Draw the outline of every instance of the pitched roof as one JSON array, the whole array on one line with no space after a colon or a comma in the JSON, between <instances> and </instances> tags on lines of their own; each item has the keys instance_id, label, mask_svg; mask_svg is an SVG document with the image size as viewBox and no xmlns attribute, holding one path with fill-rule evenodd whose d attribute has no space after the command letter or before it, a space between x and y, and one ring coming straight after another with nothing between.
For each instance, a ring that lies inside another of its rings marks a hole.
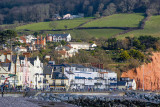
<instances>
[{"instance_id":1,"label":"pitched roof","mask_svg":"<svg viewBox=\"0 0 160 107\"><path fill-rule=\"evenodd\" d=\"M59 54L65 55L66 53L66 51L62 50L58 51Z\"/></svg>"},{"instance_id":2,"label":"pitched roof","mask_svg":"<svg viewBox=\"0 0 160 107\"><path fill-rule=\"evenodd\" d=\"M26 42L26 38L24 36L20 36L20 39L24 41L25 42Z\"/></svg>"},{"instance_id":3,"label":"pitched roof","mask_svg":"<svg viewBox=\"0 0 160 107\"><path fill-rule=\"evenodd\" d=\"M35 57L33 58L28 58L28 62L29 60L30 62L34 67L34 61L38 58Z\"/></svg>"},{"instance_id":4,"label":"pitched roof","mask_svg":"<svg viewBox=\"0 0 160 107\"><path fill-rule=\"evenodd\" d=\"M52 77L52 79L68 79L65 75L60 72L53 72Z\"/></svg>"},{"instance_id":5,"label":"pitched roof","mask_svg":"<svg viewBox=\"0 0 160 107\"><path fill-rule=\"evenodd\" d=\"M57 49L55 50L63 50L64 49L68 51L69 49L70 51L70 47L66 46L61 47L63 46L59 46L55 48Z\"/></svg>"},{"instance_id":6,"label":"pitched roof","mask_svg":"<svg viewBox=\"0 0 160 107\"><path fill-rule=\"evenodd\" d=\"M87 68L85 66L78 64L71 64L72 67L83 68Z\"/></svg>"},{"instance_id":7,"label":"pitched roof","mask_svg":"<svg viewBox=\"0 0 160 107\"><path fill-rule=\"evenodd\" d=\"M43 70L43 74L50 75L51 75L52 71L52 68L49 66L44 66Z\"/></svg>"},{"instance_id":8,"label":"pitched roof","mask_svg":"<svg viewBox=\"0 0 160 107\"><path fill-rule=\"evenodd\" d=\"M4 67L8 67L8 71L12 70L11 69L11 63L1 63L1 66Z\"/></svg>"},{"instance_id":9,"label":"pitched roof","mask_svg":"<svg viewBox=\"0 0 160 107\"><path fill-rule=\"evenodd\" d=\"M64 71L67 72L69 74L75 74L73 72L69 71Z\"/></svg>"},{"instance_id":10,"label":"pitched roof","mask_svg":"<svg viewBox=\"0 0 160 107\"><path fill-rule=\"evenodd\" d=\"M76 44L77 46L77 44L80 45L91 45L89 43L83 42L69 42L70 45Z\"/></svg>"},{"instance_id":11,"label":"pitched roof","mask_svg":"<svg viewBox=\"0 0 160 107\"><path fill-rule=\"evenodd\" d=\"M70 34L49 34L49 36L53 36L65 38Z\"/></svg>"},{"instance_id":12,"label":"pitched roof","mask_svg":"<svg viewBox=\"0 0 160 107\"><path fill-rule=\"evenodd\" d=\"M17 55L12 55L12 62L15 63L16 63L17 59Z\"/></svg>"}]
</instances>

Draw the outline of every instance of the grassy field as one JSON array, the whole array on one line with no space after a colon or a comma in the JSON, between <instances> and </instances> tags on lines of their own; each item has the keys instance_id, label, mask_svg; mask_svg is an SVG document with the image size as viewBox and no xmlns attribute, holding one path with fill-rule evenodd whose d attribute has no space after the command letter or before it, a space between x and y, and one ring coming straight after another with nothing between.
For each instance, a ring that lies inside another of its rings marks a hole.
<instances>
[{"instance_id":1,"label":"grassy field","mask_svg":"<svg viewBox=\"0 0 160 107\"><path fill-rule=\"evenodd\" d=\"M112 29L89 29L85 30L77 30L65 31L65 33L70 33L71 34L73 38L86 38L95 37L99 38L102 37L109 38L118 33L122 32L124 30ZM47 32L44 33L50 33L54 34L59 33L64 33L64 31L51 31Z\"/></svg>"},{"instance_id":2,"label":"grassy field","mask_svg":"<svg viewBox=\"0 0 160 107\"><path fill-rule=\"evenodd\" d=\"M58 32L56 31L45 31L43 32L39 30L50 30L53 28L50 28L49 23L51 22L41 22L39 23L35 23L22 26L20 26L16 28L19 33L20 31L23 36L24 32L26 34L32 34L36 31L40 32L40 34L44 34L51 33L55 34L58 33L62 33L66 32L67 33L71 33L72 37L79 38L85 38L96 37L98 38L103 37L108 38L119 33L123 31L124 30L114 29L94 29L76 30L71 30ZM101 18L103 19L98 19L94 21L92 21L84 25L83 27L136 27L139 25L139 21L143 19L144 18L143 14L139 13L135 14L117 14L107 17ZM145 35L160 36L160 15L158 16L153 16L147 21L144 29L142 30L138 30L130 32L126 34L117 36L118 39L122 39L127 36L136 36ZM64 26L65 25L69 26L68 27L68 28L72 28L76 27L85 22L89 20L94 20L91 18L80 18L82 19L69 20L65 20L55 21L59 24L58 25L56 29L65 29ZM24 29L27 29L31 31L24 31Z\"/></svg>"},{"instance_id":3,"label":"grassy field","mask_svg":"<svg viewBox=\"0 0 160 107\"><path fill-rule=\"evenodd\" d=\"M123 35L120 35L117 37L121 39L127 36L132 36L130 35L134 36L139 37L137 36L145 35L149 35L153 36L160 37L160 15L156 16L153 16L147 21L145 26L143 30L136 30Z\"/></svg>"},{"instance_id":4,"label":"grassy field","mask_svg":"<svg viewBox=\"0 0 160 107\"><path fill-rule=\"evenodd\" d=\"M54 29L65 29L64 25L65 26L66 24L67 28L74 28L78 26L83 23L87 22L88 21L93 19L91 18L77 18L79 19L69 20L64 20L54 21L57 23L57 27ZM54 28L50 27L50 23L52 22L38 22L40 23L35 23L29 24L22 26L17 27L16 30L21 30L25 29L34 31L43 30L50 30Z\"/></svg>"},{"instance_id":5,"label":"grassy field","mask_svg":"<svg viewBox=\"0 0 160 107\"><path fill-rule=\"evenodd\" d=\"M94 21L92 21L82 26L83 27L138 27L139 23L144 17L142 13L138 13L134 14L117 14L110 16L104 17L100 19L98 19Z\"/></svg>"}]
</instances>

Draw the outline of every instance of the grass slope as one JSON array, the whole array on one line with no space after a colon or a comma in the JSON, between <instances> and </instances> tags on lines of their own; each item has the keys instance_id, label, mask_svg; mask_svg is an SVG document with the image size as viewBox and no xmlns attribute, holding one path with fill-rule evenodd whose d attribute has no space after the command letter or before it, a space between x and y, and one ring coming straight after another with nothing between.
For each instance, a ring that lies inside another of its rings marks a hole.
<instances>
[{"instance_id":1,"label":"grass slope","mask_svg":"<svg viewBox=\"0 0 160 107\"><path fill-rule=\"evenodd\" d=\"M99 38L102 37L109 38L118 33L122 32L124 30L114 29L88 29L86 30L79 30L65 31L65 33L71 33L69 34L71 34L73 38L86 38L95 37ZM57 34L62 33L64 33L63 31L51 31L47 32L44 33L50 33L54 34L59 33Z\"/></svg>"},{"instance_id":2,"label":"grass slope","mask_svg":"<svg viewBox=\"0 0 160 107\"><path fill-rule=\"evenodd\" d=\"M130 35L134 36L139 37L137 36L145 35L149 35L159 37L160 35L160 15L156 16L151 16L149 20L147 21L145 26L143 30L136 30L123 35L119 35L118 38L120 38L120 39L125 37L128 36L132 36Z\"/></svg>"},{"instance_id":3,"label":"grass slope","mask_svg":"<svg viewBox=\"0 0 160 107\"><path fill-rule=\"evenodd\" d=\"M116 14L114 15L101 18L94 21L92 21L82 26L83 27L138 27L139 23L144 17L142 13L138 13L134 14Z\"/></svg>"},{"instance_id":4,"label":"grass slope","mask_svg":"<svg viewBox=\"0 0 160 107\"><path fill-rule=\"evenodd\" d=\"M58 24L57 25L56 29L65 29L64 25L65 26L66 24L68 28L74 28L78 26L83 23L87 22L88 21L92 19L90 18L77 18L79 19L69 20L64 20L54 21ZM38 22L40 23L35 23L29 24L22 26L17 27L16 30L24 30L25 29L34 31L43 30L49 30L54 29L48 25L52 22Z\"/></svg>"}]
</instances>

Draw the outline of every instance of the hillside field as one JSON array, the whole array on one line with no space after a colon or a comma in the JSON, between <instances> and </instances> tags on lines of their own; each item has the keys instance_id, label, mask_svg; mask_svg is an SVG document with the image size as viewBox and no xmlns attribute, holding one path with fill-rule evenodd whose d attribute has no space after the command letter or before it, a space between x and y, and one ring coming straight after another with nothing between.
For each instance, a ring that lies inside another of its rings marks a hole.
<instances>
[{"instance_id":1,"label":"hillside field","mask_svg":"<svg viewBox=\"0 0 160 107\"><path fill-rule=\"evenodd\" d=\"M117 34L123 31L124 30L114 29L88 29L86 30L78 30L64 31L49 31L45 32L45 34L50 33L56 34L61 33L65 33L63 32L68 33L70 33L71 34L73 38L86 38L95 37L99 38L102 37L109 38L116 34Z\"/></svg>"},{"instance_id":2,"label":"hillside field","mask_svg":"<svg viewBox=\"0 0 160 107\"><path fill-rule=\"evenodd\" d=\"M137 36L145 35L149 35L157 37L160 37L160 15L156 16L151 16L149 20L147 21L145 26L144 29L140 30L136 30L123 35L120 35L117 37L121 39L127 36L132 36L130 35L134 36L139 37Z\"/></svg>"},{"instance_id":3,"label":"hillside field","mask_svg":"<svg viewBox=\"0 0 160 107\"><path fill-rule=\"evenodd\" d=\"M83 23L87 22L88 21L93 19L91 18L77 18L79 19L67 20L59 20L54 22L57 23L57 27L56 28L52 28L50 25L50 23L53 23L51 22L42 22L29 24L17 27L16 30L25 30L23 29L28 30L37 31L41 30L45 30L60 29L65 29L64 25L65 26L66 25L68 29L77 27L78 26Z\"/></svg>"},{"instance_id":4,"label":"hillside field","mask_svg":"<svg viewBox=\"0 0 160 107\"><path fill-rule=\"evenodd\" d=\"M141 20L144 19L144 14L140 13L135 13L137 14L133 13L135 14L116 14L109 16L98 19L90 22L82 26L83 27L138 27Z\"/></svg>"},{"instance_id":5,"label":"hillside field","mask_svg":"<svg viewBox=\"0 0 160 107\"><path fill-rule=\"evenodd\" d=\"M110 16L104 17L99 19L87 18L83 18L71 20L62 20L56 21L58 24L56 29L65 29L63 25L67 25L69 29L70 28L74 28L85 22L90 21L90 22L87 23L82 26L83 27L138 27L140 21L144 18L144 14L140 13L137 13L133 14L117 14ZM38 32L40 32L40 34L44 34L45 35L48 33L71 33L72 36L76 38L80 38L95 37L99 38L102 37L109 38L124 31L125 30L115 29L88 29L76 30L58 31L40 31L43 30L52 30L52 29L49 25L50 22L41 22L39 23L28 24L26 25L17 27L16 29L19 34L24 34L22 33L28 34L32 34L37 31ZM160 15L158 16L152 16L146 23L145 28L141 30L137 30L130 32L126 34L120 35L117 36L118 39L122 39L127 36L135 36L146 35L159 36L160 34ZM26 30L28 29L29 31ZM91 21L89 20L93 20Z\"/></svg>"}]
</instances>

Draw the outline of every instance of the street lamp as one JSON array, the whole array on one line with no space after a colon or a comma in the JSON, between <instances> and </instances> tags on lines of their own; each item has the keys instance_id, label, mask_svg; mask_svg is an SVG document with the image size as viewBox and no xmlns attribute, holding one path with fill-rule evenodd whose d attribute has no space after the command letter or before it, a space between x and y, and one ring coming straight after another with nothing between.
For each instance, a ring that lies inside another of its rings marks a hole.
<instances>
[{"instance_id":1,"label":"street lamp","mask_svg":"<svg viewBox=\"0 0 160 107\"><path fill-rule=\"evenodd\" d=\"M35 76L36 74L36 91L37 89L37 76L40 74L36 73Z\"/></svg>"}]
</instances>

